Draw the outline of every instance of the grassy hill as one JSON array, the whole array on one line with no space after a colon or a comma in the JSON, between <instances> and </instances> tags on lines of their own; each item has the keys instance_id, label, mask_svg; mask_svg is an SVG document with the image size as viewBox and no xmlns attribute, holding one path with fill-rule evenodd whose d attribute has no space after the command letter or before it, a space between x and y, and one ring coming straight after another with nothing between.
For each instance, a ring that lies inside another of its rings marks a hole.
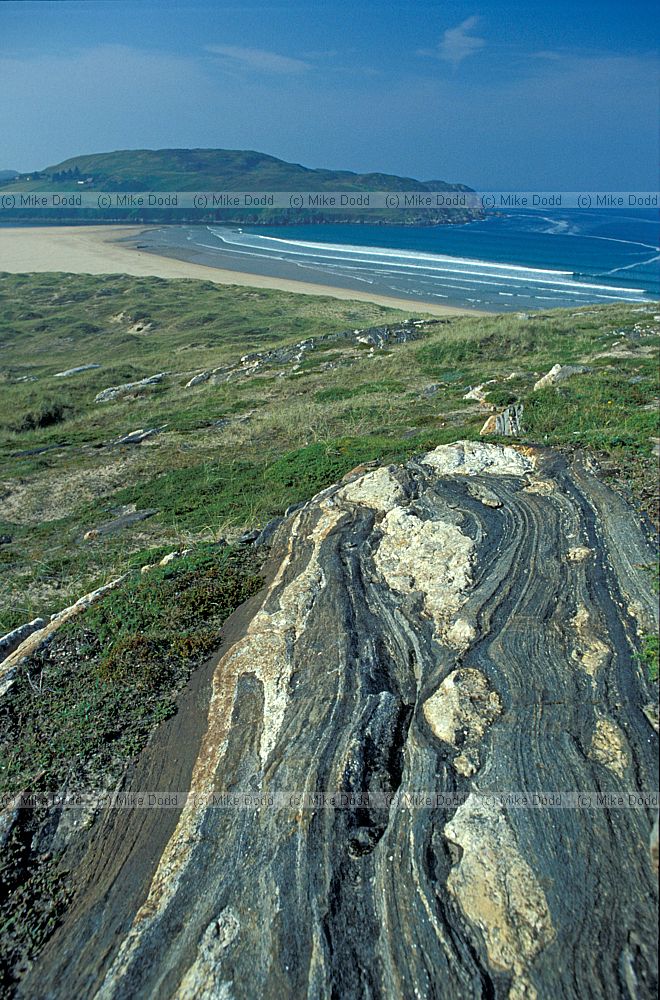
<instances>
[{"instance_id":1,"label":"grassy hill","mask_svg":"<svg viewBox=\"0 0 660 1000\"><path fill-rule=\"evenodd\" d=\"M8 179L2 185L2 191L74 191L87 190L110 191L345 191L386 190L397 191L469 191L465 185L436 181L427 182L378 172L361 174L339 170L313 169L255 151L214 149L164 149L160 150L126 150L77 156L35 172ZM186 221L283 222L324 221L434 224L464 222L476 217L475 211L460 209L439 209L433 212L341 209L310 213L274 209L208 212L153 210L112 213L76 212L75 220L100 218L104 221ZM41 212L14 210L11 219L68 220L66 210Z\"/></svg>"},{"instance_id":2,"label":"grassy hill","mask_svg":"<svg viewBox=\"0 0 660 1000\"><path fill-rule=\"evenodd\" d=\"M0 420L0 535L9 540L1 544L0 633L38 614L51 613L133 563L137 551L239 535L314 493L362 461L403 457L453 439L476 437L490 411L518 400L524 403L524 441L591 448L610 457L649 507L648 483L656 481L651 436L657 433L657 307L609 306L512 316L452 317L421 328L422 338L373 351L358 343L329 343L304 356L298 365L276 357L254 372L238 370L187 389L185 384L199 372L239 364L245 354L276 350L311 337L398 321L405 315L374 305L198 282L126 276L0 275L0 381L4 403ZM588 364L593 370L560 386L534 391L534 383L557 362ZM146 519L93 540L83 540L84 533L134 509L158 511ZM161 381L104 403L94 401L106 387L131 383L164 372ZM122 437L139 428L159 431L141 445L118 445ZM492 379L485 405L464 398L469 387ZM56 373L83 365L99 365L61 379Z\"/></svg>"},{"instance_id":3,"label":"grassy hill","mask_svg":"<svg viewBox=\"0 0 660 1000\"><path fill-rule=\"evenodd\" d=\"M360 174L349 171L310 168L259 152L248 150L202 149L174 149L146 150L126 150L73 157L58 164L44 169L41 173L49 177L69 171L91 176L119 190L128 185L134 190L219 190L246 187L262 187L267 190L363 190L376 188L386 190L470 190L463 185L452 185L442 181L424 182L411 178L381 173Z\"/></svg>"}]
</instances>

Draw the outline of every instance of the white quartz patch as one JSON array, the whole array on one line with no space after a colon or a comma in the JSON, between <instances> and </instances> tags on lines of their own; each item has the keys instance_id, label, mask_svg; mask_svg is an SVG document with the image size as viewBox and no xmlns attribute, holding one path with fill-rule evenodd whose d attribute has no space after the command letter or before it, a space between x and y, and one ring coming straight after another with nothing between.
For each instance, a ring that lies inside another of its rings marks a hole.
<instances>
[{"instance_id":1,"label":"white quartz patch","mask_svg":"<svg viewBox=\"0 0 660 1000\"><path fill-rule=\"evenodd\" d=\"M472 565L474 546L472 539L462 533L456 525L440 520L424 520L400 507L396 507L387 513L380 525L383 536L374 557L377 568L392 589L403 594L417 592L423 593L425 610L434 621L438 633L442 634L453 621L457 612L463 603L463 595L472 583Z\"/></svg>"},{"instance_id":2,"label":"white quartz patch","mask_svg":"<svg viewBox=\"0 0 660 1000\"><path fill-rule=\"evenodd\" d=\"M535 466L533 459L512 447L480 442L458 442L440 446L423 456L422 462L432 467L440 474L480 475L485 474L525 476L534 470Z\"/></svg>"},{"instance_id":3,"label":"white quartz patch","mask_svg":"<svg viewBox=\"0 0 660 1000\"><path fill-rule=\"evenodd\" d=\"M342 488L338 494L339 499L364 505L379 511L387 511L405 500L405 494L401 486L388 467L383 466L362 476L358 479Z\"/></svg>"}]
</instances>

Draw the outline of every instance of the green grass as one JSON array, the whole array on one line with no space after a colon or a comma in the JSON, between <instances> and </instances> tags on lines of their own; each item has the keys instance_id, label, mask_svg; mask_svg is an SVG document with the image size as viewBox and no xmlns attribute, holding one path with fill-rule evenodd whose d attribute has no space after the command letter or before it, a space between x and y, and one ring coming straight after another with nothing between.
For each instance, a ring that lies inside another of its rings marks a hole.
<instances>
[{"instance_id":1,"label":"green grass","mask_svg":"<svg viewBox=\"0 0 660 1000\"><path fill-rule=\"evenodd\" d=\"M648 634L643 637L641 648L639 652L638 657L645 670L649 680L653 682L658 682L660 661L660 637L656 634Z\"/></svg>"},{"instance_id":2,"label":"green grass","mask_svg":"<svg viewBox=\"0 0 660 1000\"><path fill-rule=\"evenodd\" d=\"M607 366L591 374L579 376L557 387L545 388L529 395L526 404L526 426L531 437L554 444L575 443L576 437L581 444L602 450L624 447L632 451L648 449L649 438L656 432L658 417L656 410L643 408L660 390L656 360L646 360L634 364L636 374L642 376L646 381L635 384L630 383L632 366L624 364Z\"/></svg>"},{"instance_id":3,"label":"green grass","mask_svg":"<svg viewBox=\"0 0 660 1000\"><path fill-rule=\"evenodd\" d=\"M17 679L0 707L0 793L15 793L36 780L51 788L76 771L80 780L104 773L116 763L138 752L156 723L174 711L174 695L189 677L191 670L219 646L224 622L234 609L261 586L254 560L242 549L201 545L189 556L144 575L137 574L83 614L62 627L52 645L20 668Z\"/></svg>"},{"instance_id":4,"label":"green grass","mask_svg":"<svg viewBox=\"0 0 660 1000\"><path fill-rule=\"evenodd\" d=\"M371 459L393 461L453 439L476 437L489 411L462 399L468 387L494 378L487 399L498 408L518 400L524 404L523 442L589 448L611 458L643 507L653 509L650 482L654 475L651 437L659 433L653 404L659 393L655 359L638 352L624 358L597 358L628 333L646 348L658 343L657 334L635 334L635 325L652 326L653 304L647 312L624 305L536 313L523 320L514 315L453 317L427 329L423 340L375 352L333 342L306 356L297 371L280 364L257 378L183 388L193 373L238 361L243 354L295 342L308 337L392 321L405 316L374 305L199 282L123 276L0 275L0 385L4 404L0 411L0 533L12 540L0 547L0 632L39 614L49 614L131 567L144 549L168 550L223 536L233 538L333 482L354 466ZM131 507L156 509L159 514L122 532L85 542L84 533ZM138 396L98 405L93 399L101 389L159 372L168 373L164 381ZM588 363L594 370L556 387L533 392L533 383L555 363ZM140 448L117 448L111 444L129 431L156 426L162 432ZM103 366L60 381L53 376L59 371L90 362ZM431 381L439 387L433 396L423 393Z\"/></svg>"},{"instance_id":5,"label":"green grass","mask_svg":"<svg viewBox=\"0 0 660 1000\"><path fill-rule=\"evenodd\" d=\"M318 335L397 321L405 315L375 305L191 281L41 274L0 277L0 633L38 615L47 616L124 572L129 579L59 631L49 645L20 666L15 683L0 705L0 791L56 790L69 781L87 789L117 778L157 725L175 710L175 699L191 672L218 646L226 617L260 586L258 566L246 547L217 545L284 512L289 505L307 499L365 461L398 462L457 439L476 439L489 410L463 398L469 388L492 379L488 400L497 409L518 401L524 406L522 443L589 449L610 467L611 481L627 489L639 507L652 512L657 489L657 367L648 351L660 343L651 318L656 311L619 305L533 314L527 321L511 315L455 317L425 328L423 340L374 352L336 341L306 356L298 369L277 365L257 377L184 389L191 374L239 361L240 357ZM0 941L15 958L38 952L67 902L67 888L55 861L31 866L27 832L22 843L9 843L0 874L13 893L12 913L0 905ZM93 400L100 389L165 371L164 381L134 397L97 405ZM587 363L593 370L553 388L534 391L534 383L556 363ZM158 513L115 534L84 538L86 532L130 511L148 508ZM648 676L657 680L658 636L647 635L638 654ZM117 447L113 442L131 430L157 426L161 432L139 447ZM185 546L191 555L142 575L139 568ZM58 371L91 362L102 366L65 380L53 378ZM598 357L623 339L637 348L624 357Z\"/></svg>"}]
</instances>

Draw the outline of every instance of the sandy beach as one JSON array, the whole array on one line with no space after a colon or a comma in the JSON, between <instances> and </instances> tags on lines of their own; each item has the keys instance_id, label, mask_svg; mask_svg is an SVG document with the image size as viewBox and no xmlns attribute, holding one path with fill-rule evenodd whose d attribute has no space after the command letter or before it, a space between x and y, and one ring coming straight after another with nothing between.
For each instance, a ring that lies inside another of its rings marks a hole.
<instances>
[{"instance_id":1,"label":"sandy beach","mask_svg":"<svg viewBox=\"0 0 660 1000\"><path fill-rule=\"evenodd\" d=\"M401 298L392 297L319 284L244 273L191 263L142 251L120 241L132 236L135 240L150 227L114 226L44 227L22 227L0 228L0 272L18 273L39 272L56 272L98 274L124 274L179 279L186 278L203 280L223 284L282 290L299 294L327 296L343 300L369 301L415 314L424 313L435 315L473 314L477 311Z\"/></svg>"}]
</instances>

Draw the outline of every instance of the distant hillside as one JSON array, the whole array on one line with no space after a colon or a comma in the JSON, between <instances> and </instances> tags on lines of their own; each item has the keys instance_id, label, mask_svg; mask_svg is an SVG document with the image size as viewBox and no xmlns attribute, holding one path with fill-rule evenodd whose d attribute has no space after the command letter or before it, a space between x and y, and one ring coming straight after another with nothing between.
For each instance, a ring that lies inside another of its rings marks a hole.
<instances>
[{"instance_id":1,"label":"distant hillside","mask_svg":"<svg viewBox=\"0 0 660 1000\"><path fill-rule=\"evenodd\" d=\"M9 169L0 170L0 181L12 180L19 176L19 171Z\"/></svg>"},{"instance_id":2,"label":"distant hillside","mask_svg":"<svg viewBox=\"0 0 660 1000\"><path fill-rule=\"evenodd\" d=\"M470 191L465 185L436 181L424 182L417 179L377 172L361 174L349 171L310 168L255 151L212 149L165 149L161 150L126 150L77 156L39 171L21 175L4 183L2 191L172 191L363 191L367 190L416 191ZM289 222L356 222L433 224L466 222L476 217L476 213L462 208L427 211L350 210L296 211L277 209L226 210L205 212L159 209L133 209L109 214L92 211L48 210L41 213L16 209L11 217L56 221L89 219L111 221L182 221Z\"/></svg>"}]
</instances>

